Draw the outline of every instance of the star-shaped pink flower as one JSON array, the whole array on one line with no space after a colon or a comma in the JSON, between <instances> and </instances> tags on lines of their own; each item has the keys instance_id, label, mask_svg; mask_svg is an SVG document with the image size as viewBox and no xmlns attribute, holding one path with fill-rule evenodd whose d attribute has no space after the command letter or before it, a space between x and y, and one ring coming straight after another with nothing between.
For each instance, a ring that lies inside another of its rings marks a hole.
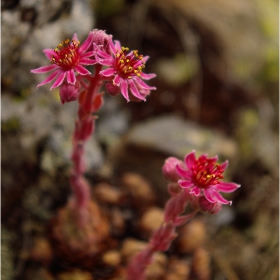
<instances>
[{"instance_id":1,"label":"star-shaped pink flower","mask_svg":"<svg viewBox=\"0 0 280 280\"><path fill-rule=\"evenodd\" d=\"M221 164L217 164L218 157L208 158L209 157L205 154L196 159L195 154L195 150L185 157L184 161L185 165L185 168L179 165L176 166L176 170L178 174L181 178L178 182L181 187L189 190L189 193L197 197L203 194L207 200L211 203L231 204L232 202L227 200L221 196L220 192L229 193L234 191L241 186L240 185L233 183L222 182L221 180L224 178L223 174L226 169L228 165L227 161Z\"/></svg>"},{"instance_id":2,"label":"star-shaped pink flower","mask_svg":"<svg viewBox=\"0 0 280 280\"><path fill-rule=\"evenodd\" d=\"M93 37L94 33L91 31L85 41L81 45L77 38L77 36L75 33L71 41L68 39L63 42L57 46L54 50L48 49L43 50L47 58L51 61L52 65L45 66L35 69L31 70L31 72L36 74L52 72L49 77L44 80L44 81L37 85L37 88L41 86L51 82L55 80L53 84L50 89L56 88L62 84L65 78L66 78L67 83L74 85L76 82L76 77L75 73L82 75L87 75L91 73L82 65L92 65L97 62L89 57L94 56L95 52L93 51L88 51L92 45Z\"/></svg>"},{"instance_id":3,"label":"star-shaped pink flower","mask_svg":"<svg viewBox=\"0 0 280 280\"><path fill-rule=\"evenodd\" d=\"M148 56L144 57L138 54L138 51L134 50L129 52L129 49L121 46L119 41L115 41L115 43L110 39L109 46L109 51L106 52L97 46L96 57L97 62L104 66L108 66L108 68L100 72L100 74L106 77L111 78L112 85L119 88L120 91L124 97L129 103L130 99L130 93L138 100L146 100L146 96L150 94L150 90L155 90L156 88L147 85L143 80L148 80L155 77L155 74L146 74L141 71L145 66L145 64L149 57Z\"/></svg>"}]
</instances>

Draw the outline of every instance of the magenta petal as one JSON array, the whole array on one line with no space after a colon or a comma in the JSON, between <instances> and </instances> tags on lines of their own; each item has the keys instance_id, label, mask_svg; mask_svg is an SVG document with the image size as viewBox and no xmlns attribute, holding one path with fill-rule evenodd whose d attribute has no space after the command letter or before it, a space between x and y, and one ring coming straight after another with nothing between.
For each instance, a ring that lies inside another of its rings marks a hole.
<instances>
[{"instance_id":1,"label":"magenta petal","mask_svg":"<svg viewBox=\"0 0 280 280\"><path fill-rule=\"evenodd\" d=\"M109 40L109 47L112 54L116 54L116 50L113 40Z\"/></svg>"},{"instance_id":2,"label":"magenta petal","mask_svg":"<svg viewBox=\"0 0 280 280\"><path fill-rule=\"evenodd\" d=\"M153 90L157 89L155 87L151 87L149 86L138 77L136 77L138 76L134 77L134 81L136 82L138 86L145 89Z\"/></svg>"},{"instance_id":3,"label":"magenta petal","mask_svg":"<svg viewBox=\"0 0 280 280\"><path fill-rule=\"evenodd\" d=\"M112 62L113 61L112 56L100 50L96 52L96 55L103 59L105 59L109 60L109 58Z\"/></svg>"},{"instance_id":4,"label":"magenta petal","mask_svg":"<svg viewBox=\"0 0 280 280\"><path fill-rule=\"evenodd\" d=\"M66 76L66 72L62 72L59 74L58 75L56 80L50 89L52 90L52 89L57 87L61 85L63 81Z\"/></svg>"},{"instance_id":5,"label":"magenta petal","mask_svg":"<svg viewBox=\"0 0 280 280\"><path fill-rule=\"evenodd\" d=\"M196 195L194 196L199 196L201 191L201 189L199 187L195 186L194 186L189 193L192 194Z\"/></svg>"},{"instance_id":6,"label":"magenta petal","mask_svg":"<svg viewBox=\"0 0 280 280\"><path fill-rule=\"evenodd\" d=\"M195 150L192 151L192 152L188 154L185 158L185 163L188 169L191 170L191 169L195 163L196 158L195 155Z\"/></svg>"},{"instance_id":7,"label":"magenta petal","mask_svg":"<svg viewBox=\"0 0 280 280\"><path fill-rule=\"evenodd\" d=\"M75 32L72 38L72 40L78 41L78 38L76 33Z\"/></svg>"},{"instance_id":8,"label":"magenta petal","mask_svg":"<svg viewBox=\"0 0 280 280\"><path fill-rule=\"evenodd\" d=\"M52 57L57 54L56 53L53 49L44 49L43 51L46 56L49 60L52 60Z\"/></svg>"},{"instance_id":9,"label":"magenta petal","mask_svg":"<svg viewBox=\"0 0 280 280\"><path fill-rule=\"evenodd\" d=\"M112 68L107 68L107 69L100 71L100 74L106 77L107 77L111 76L115 74L115 70Z\"/></svg>"},{"instance_id":10,"label":"magenta petal","mask_svg":"<svg viewBox=\"0 0 280 280\"><path fill-rule=\"evenodd\" d=\"M129 81L130 89L133 95L141 100L146 100L140 93L137 87L132 79L130 80Z\"/></svg>"},{"instance_id":11,"label":"magenta petal","mask_svg":"<svg viewBox=\"0 0 280 280\"><path fill-rule=\"evenodd\" d=\"M179 175L184 178L187 178L189 175L187 171L179 166L180 165L176 165L176 170L178 174Z\"/></svg>"},{"instance_id":12,"label":"magenta petal","mask_svg":"<svg viewBox=\"0 0 280 280\"><path fill-rule=\"evenodd\" d=\"M198 158L202 161L207 161L208 157L208 155L207 154L203 154Z\"/></svg>"},{"instance_id":13,"label":"magenta petal","mask_svg":"<svg viewBox=\"0 0 280 280\"><path fill-rule=\"evenodd\" d=\"M80 65L77 65L75 69L80 75L90 75L91 74L87 69Z\"/></svg>"},{"instance_id":14,"label":"magenta petal","mask_svg":"<svg viewBox=\"0 0 280 280\"><path fill-rule=\"evenodd\" d=\"M76 80L75 74L73 69L72 69L66 72L66 74L67 82L71 84L75 84Z\"/></svg>"},{"instance_id":15,"label":"magenta petal","mask_svg":"<svg viewBox=\"0 0 280 280\"><path fill-rule=\"evenodd\" d=\"M113 84L116 86L120 86L120 85L124 80L119 76L121 75L116 75L114 79L113 80Z\"/></svg>"},{"instance_id":16,"label":"magenta petal","mask_svg":"<svg viewBox=\"0 0 280 280\"><path fill-rule=\"evenodd\" d=\"M122 82L120 86L122 87L120 87L121 91L122 94L127 101L128 103L130 100L128 94L128 85L126 80L122 81Z\"/></svg>"},{"instance_id":17,"label":"magenta petal","mask_svg":"<svg viewBox=\"0 0 280 280\"><path fill-rule=\"evenodd\" d=\"M81 64L86 65L92 65L96 63L96 60L91 59L87 58L81 58L80 61Z\"/></svg>"},{"instance_id":18,"label":"magenta petal","mask_svg":"<svg viewBox=\"0 0 280 280\"><path fill-rule=\"evenodd\" d=\"M218 184L213 187L218 191L220 191L226 193L230 193L234 191L240 187L240 185L233 183L222 182Z\"/></svg>"},{"instance_id":19,"label":"magenta petal","mask_svg":"<svg viewBox=\"0 0 280 280\"><path fill-rule=\"evenodd\" d=\"M220 166L223 170L227 170L226 169L228 166L228 161L223 162L225 163L220 164Z\"/></svg>"},{"instance_id":20,"label":"magenta petal","mask_svg":"<svg viewBox=\"0 0 280 280\"><path fill-rule=\"evenodd\" d=\"M81 55L82 58L87 58L95 55L96 53L96 51L89 51Z\"/></svg>"},{"instance_id":21,"label":"magenta petal","mask_svg":"<svg viewBox=\"0 0 280 280\"><path fill-rule=\"evenodd\" d=\"M52 81L59 73L60 72L56 71L54 72L47 78L39 84L38 83L37 88L46 84Z\"/></svg>"},{"instance_id":22,"label":"magenta petal","mask_svg":"<svg viewBox=\"0 0 280 280\"><path fill-rule=\"evenodd\" d=\"M204 189L204 193L205 197L208 201L212 203L216 203L217 201L215 200L211 191L209 187L208 189Z\"/></svg>"},{"instance_id":23,"label":"magenta petal","mask_svg":"<svg viewBox=\"0 0 280 280\"><path fill-rule=\"evenodd\" d=\"M141 79L142 78L145 80L149 80L157 76L155 75L157 74L151 73L152 74L143 73L142 71L141 75Z\"/></svg>"},{"instance_id":24,"label":"magenta petal","mask_svg":"<svg viewBox=\"0 0 280 280\"><path fill-rule=\"evenodd\" d=\"M121 50L121 45L119 41L117 40L113 41L115 42L115 45L114 46L116 51Z\"/></svg>"},{"instance_id":25,"label":"magenta petal","mask_svg":"<svg viewBox=\"0 0 280 280\"><path fill-rule=\"evenodd\" d=\"M214 162L216 162L218 161L218 156L214 156L214 157L207 159Z\"/></svg>"},{"instance_id":26,"label":"magenta petal","mask_svg":"<svg viewBox=\"0 0 280 280\"><path fill-rule=\"evenodd\" d=\"M179 180L179 182L178 182L181 187L184 188L189 188L193 187L194 183L193 185L193 182L184 180Z\"/></svg>"},{"instance_id":27,"label":"magenta petal","mask_svg":"<svg viewBox=\"0 0 280 280\"><path fill-rule=\"evenodd\" d=\"M113 67L112 66L112 60L110 59L101 59L97 56L95 57L97 62L102 65L107 66Z\"/></svg>"},{"instance_id":28,"label":"magenta petal","mask_svg":"<svg viewBox=\"0 0 280 280\"><path fill-rule=\"evenodd\" d=\"M79 52L82 53L83 53L89 48L92 43L93 39L93 35L94 33L92 32L91 31L86 39L79 48Z\"/></svg>"},{"instance_id":29,"label":"magenta petal","mask_svg":"<svg viewBox=\"0 0 280 280\"><path fill-rule=\"evenodd\" d=\"M214 197L214 199L218 202L220 202L224 204L230 204L231 206L232 202L233 201L229 201L223 198L220 193L212 189L213 193L212 192L212 197Z\"/></svg>"},{"instance_id":30,"label":"magenta petal","mask_svg":"<svg viewBox=\"0 0 280 280\"><path fill-rule=\"evenodd\" d=\"M149 58L149 56L145 56L142 58L142 62L143 61L146 63Z\"/></svg>"},{"instance_id":31,"label":"magenta petal","mask_svg":"<svg viewBox=\"0 0 280 280\"><path fill-rule=\"evenodd\" d=\"M37 74L43 73L46 73L53 70L58 68L58 66L54 64L46 66L45 66L35 69L33 69L29 72Z\"/></svg>"}]
</instances>

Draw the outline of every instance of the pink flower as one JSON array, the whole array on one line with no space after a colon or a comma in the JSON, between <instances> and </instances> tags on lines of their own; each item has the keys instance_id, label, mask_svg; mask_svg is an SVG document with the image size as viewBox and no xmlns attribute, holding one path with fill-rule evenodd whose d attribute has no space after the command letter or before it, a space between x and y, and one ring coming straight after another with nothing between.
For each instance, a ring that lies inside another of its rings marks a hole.
<instances>
[{"instance_id":1,"label":"pink flower","mask_svg":"<svg viewBox=\"0 0 280 280\"><path fill-rule=\"evenodd\" d=\"M41 86L51 82L55 79L54 83L50 89L56 88L62 84L65 78L66 78L67 83L74 85L76 83L76 79L75 72L81 75L87 75L91 73L82 65L91 65L96 63L96 61L89 58L94 55L95 51L87 51L92 44L93 37L94 33L90 32L87 38L81 46L75 33L71 41L68 39L63 42L57 46L54 50L48 49L43 50L47 58L53 63L50 65L31 70L31 73L39 74L42 73L47 73L53 71L48 78L47 77L44 81L37 85L37 88Z\"/></svg>"},{"instance_id":2,"label":"pink flower","mask_svg":"<svg viewBox=\"0 0 280 280\"><path fill-rule=\"evenodd\" d=\"M111 54L109 54L96 45L96 58L97 62L104 66L108 66L108 68L100 72L100 74L111 79L112 79L113 85L119 87L121 92L125 99L129 102L130 98L129 94L132 93L132 99L141 100L146 100L146 96L150 94L150 90L155 90L155 87L151 87L144 83L142 79L148 80L156 76L155 74L146 74L141 71L145 66L145 64L149 57L148 56L144 57L138 54L138 51L136 50L129 52L129 48L121 47L119 41L115 41L115 45L111 39L109 45L110 50Z\"/></svg>"},{"instance_id":3,"label":"pink flower","mask_svg":"<svg viewBox=\"0 0 280 280\"><path fill-rule=\"evenodd\" d=\"M177 171L181 178L178 182L181 187L189 190L189 193L197 197L203 194L207 200L211 203L231 204L232 202L225 199L221 196L220 192L229 193L234 191L241 186L234 183L228 183L220 181L224 178L223 174L228 165L227 161L221 164L217 164L218 157L208 158L206 154L202 155L196 160L195 154L195 150L185 157L184 163L185 161L186 168L183 168L179 165L176 166Z\"/></svg>"}]
</instances>

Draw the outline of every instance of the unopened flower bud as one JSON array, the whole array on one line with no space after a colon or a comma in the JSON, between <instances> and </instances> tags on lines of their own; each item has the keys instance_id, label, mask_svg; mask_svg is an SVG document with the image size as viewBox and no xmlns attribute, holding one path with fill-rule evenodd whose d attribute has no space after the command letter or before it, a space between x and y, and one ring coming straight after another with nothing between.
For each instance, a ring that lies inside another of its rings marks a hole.
<instances>
[{"instance_id":1,"label":"unopened flower bud","mask_svg":"<svg viewBox=\"0 0 280 280\"><path fill-rule=\"evenodd\" d=\"M109 53L109 43L111 39L112 41L112 35L108 35L105 31L96 29L94 29L93 32L93 43L97 45L97 46L101 46L101 49L106 52Z\"/></svg>"},{"instance_id":2,"label":"unopened flower bud","mask_svg":"<svg viewBox=\"0 0 280 280\"><path fill-rule=\"evenodd\" d=\"M79 93L80 85L81 84L77 81L74 85L70 84L66 82L65 82L60 86L59 91L61 103L64 104L65 102L69 102L77 100Z\"/></svg>"},{"instance_id":3,"label":"unopened flower bud","mask_svg":"<svg viewBox=\"0 0 280 280\"><path fill-rule=\"evenodd\" d=\"M108 94L112 95L110 96L115 96L120 93L120 88L117 86L113 85L113 83L109 82L107 84L106 82L105 88Z\"/></svg>"},{"instance_id":4,"label":"unopened flower bud","mask_svg":"<svg viewBox=\"0 0 280 280\"><path fill-rule=\"evenodd\" d=\"M197 208L202 212L212 214L217 214L221 211L222 207L222 203L218 202L214 203L209 202L204 196L199 196L201 197L197 197L196 201L193 200L191 203L191 205L194 209L194 205L197 210Z\"/></svg>"},{"instance_id":5,"label":"unopened flower bud","mask_svg":"<svg viewBox=\"0 0 280 280\"><path fill-rule=\"evenodd\" d=\"M179 179L181 179L180 174L179 176L176 170L176 167L177 165L182 166L184 165L183 162L178 159L174 157L170 157L166 159L162 169L163 175L165 179L171 182L178 182Z\"/></svg>"}]
</instances>

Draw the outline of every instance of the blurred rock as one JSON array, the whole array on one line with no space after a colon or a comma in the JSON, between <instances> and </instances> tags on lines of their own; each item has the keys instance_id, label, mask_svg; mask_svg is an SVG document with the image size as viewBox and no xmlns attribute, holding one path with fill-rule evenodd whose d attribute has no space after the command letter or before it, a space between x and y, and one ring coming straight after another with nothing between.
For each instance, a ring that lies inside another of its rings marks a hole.
<instances>
[{"instance_id":1,"label":"blurred rock","mask_svg":"<svg viewBox=\"0 0 280 280\"><path fill-rule=\"evenodd\" d=\"M4 213L8 212L9 207L13 207L14 203L17 204L26 188L35 180L38 174L38 161L39 147L42 143L44 139L49 133L55 122L55 116L51 112L48 107L38 103L36 105L32 104L32 101L38 100L39 102L40 98L24 103L15 100L8 96L2 96L2 109L1 113L2 119L1 123L4 130L2 130L2 136L5 140L2 144L2 166L3 170L2 177L3 202L2 207Z\"/></svg>"},{"instance_id":2,"label":"blurred rock","mask_svg":"<svg viewBox=\"0 0 280 280\"><path fill-rule=\"evenodd\" d=\"M18 52L22 45L21 45L30 32L30 24L23 22L21 22L20 15L20 10L7 10L1 12L1 18L2 42L1 46L2 72L2 79L10 84L13 80L12 71L16 71L15 65L20 58L20 53ZM25 72L30 72L25 69L24 73Z\"/></svg>"},{"instance_id":3,"label":"blurred rock","mask_svg":"<svg viewBox=\"0 0 280 280\"><path fill-rule=\"evenodd\" d=\"M191 150L196 150L198 154L203 153L213 154L213 155L217 154L223 158L236 159L237 148L236 143L232 140L223 136L222 134L217 131L201 127L197 124L176 116L177 115L169 115L152 119L144 123L140 123L131 129L127 137L127 143L141 146L182 158Z\"/></svg>"},{"instance_id":4,"label":"blurred rock","mask_svg":"<svg viewBox=\"0 0 280 280\"><path fill-rule=\"evenodd\" d=\"M113 250L109 250L111 251L107 251L102 257L102 260L105 264L113 267L117 267L121 262L121 256L119 251Z\"/></svg>"},{"instance_id":5,"label":"blurred rock","mask_svg":"<svg viewBox=\"0 0 280 280\"><path fill-rule=\"evenodd\" d=\"M155 201L155 195L153 191L152 185L143 177L135 173L125 173L122 177L122 185L128 201L131 205L135 209L140 212L143 211L149 207L154 205Z\"/></svg>"},{"instance_id":6,"label":"blurred rock","mask_svg":"<svg viewBox=\"0 0 280 280\"><path fill-rule=\"evenodd\" d=\"M262 166L277 178L279 173L279 136L272 130L272 126L275 114L271 103L266 99L258 103L258 109L248 108L238 111L236 115L236 127L235 134L240 146L240 159L243 165L249 166L255 162L260 162Z\"/></svg>"},{"instance_id":7,"label":"blurred rock","mask_svg":"<svg viewBox=\"0 0 280 280\"><path fill-rule=\"evenodd\" d=\"M206 238L206 229L204 224L201 220L197 219L194 219L178 229L178 237L174 240L174 245L177 251L183 254L192 253L200 247L205 242Z\"/></svg>"},{"instance_id":8,"label":"blurred rock","mask_svg":"<svg viewBox=\"0 0 280 280\"><path fill-rule=\"evenodd\" d=\"M210 280L211 275L210 262L210 256L208 251L201 247L196 249L193 256L192 267L192 271L196 277L197 280Z\"/></svg>"},{"instance_id":9,"label":"blurred rock","mask_svg":"<svg viewBox=\"0 0 280 280\"><path fill-rule=\"evenodd\" d=\"M10 247L11 247L10 242L14 240L14 235L4 227L2 225L1 230L1 260L2 258L1 265L1 279L4 280L8 280L12 279L15 275L14 265L13 258L14 258L14 254Z\"/></svg>"},{"instance_id":10,"label":"blurred rock","mask_svg":"<svg viewBox=\"0 0 280 280\"><path fill-rule=\"evenodd\" d=\"M111 225L111 232L112 236L116 237L123 236L126 232L127 227L124 215L118 208L114 208L110 210L109 218Z\"/></svg>"},{"instance_id":11,"label":"blurred rock","mask_svg":"<svg viewBox=\"0 0 280 280\"><path fill-rule=\"evenodd\" d=\"M45 75L36 75L30 74L30 70L45 65L49 63L42 51L47 48L54 48L62 41L72 36L76 32L82 42L94 25L94 18L90 0L82 1L77 0L71 1L67 0L61 1L54 1L42 0L38 1L28 0L22 0L20 5L13 10L5 10L2 14L2 73L2 78L5 88L20 93L35 85L44 79ZM47 87L43 89L39 89L38 92L45 92Z\"/></svg>"},{"instance_id":12,"label":"blurred rock","mask_svg":"<svg viewBox=\"0 0 280 280\"><path fill-rule=\"evenodd\" d=\"M60 273L57 277L57 280L94 280L94 279L90 272L86 271L83 271L79 269L73 269L73 270L65 272Z\"/></svg>"},{"instance_id":13,"label":"blurred rock","mask_svg":"<svg viewBox=\"0 0 280 280\"><path fill-rule=\"evenodd\" d=\"M126 238L122 244L121 253L122 258L125 263L128 263L131 257L146 247L148 243L143 241L138 240L133 238Z\"/></svg>"},{"instance_id":14,"label":"blurred rock","mask_svg":"<svg viewBox=\"0 0 280 280\"><path fill-rule=\"evenodd\" d=\"M164 276L166 272L166 268L168 260L165 254L164 254L160 252L156 252L153 257L153 261L148 267L146 271L146 273L147 279L152 280L158 280L163 279ZM127 238L123 243L121 251L121 254L125 263L128 263L129 261L133 256L134 255L139 252L146 247L148 243L134 239L130 238Z\"/></svg>"},{"instance_id":15,"label":"blurred rock","mask_svg":"<svg viewBox=\"0 0 280 280\"><path fill-rule=\"evenodd\" d=\"M51 21L55 18L62 16L62 14L68 14L70 9L71 9L71 1L69 0L57 1L53 0L47 1L49 0L21 0L20 3L21 8L26 8L24 9L30 8L34 9L36 12L37 17L36 20L36 25L41 26Z\"/></svg>"},{"instance_id":16,"label":"blurred rock","mask_svg":"<svg viewBox=\"0 0 280 280\"><path fill-rule=\"evenodd\" d=\"M121 193L119 189L105 182L101 182L101 183L95 185L93 190L93 194L95 198L98 202L99 204L108 205L118 205L120 201L121 197Z\"/></svg>"},{"instance_id":17,"label":"blurred rock","mask_svg":"<svg viewBox=\"0 0 280 280\"><path fill-rule=\"evenodd\" d=\"M191 270L189 261L177 259L175 258L171 258L168 267L168 271L167 273L166 280L184 280L189 279L190 270Z\"/></svg>"},{"instance_id":18,"label":"blurred rock","mask_svg":"<svg viewBox=\"0 0 280 280\"><path fill-rule=\"evenodd\" d=\"M147 278L147 280L160 280L164 278L166 274L166 268L168 263L168 259L165 254L161 253L162 252L158 252L154 254L153 261L147 268L145 273Z\"/></svg>"},{"instance_id":19,"label":"blurred rock","mask_svg":"<svg viewBox=\"0 0 280 280\"><path fill-rule=\"evenodd\" d=\"M164 215L164 210L160 208L156 207L151 207L144 213L140 219L139 224L139 229L140 233L144 238L149 239L154 231L158 228L161 227L159 226L163 223Z\"/></svg>"},{"instance_id":20,"label":"blurred rock","mask_svg":"<svg viewBox=\"0 0 280 280\"><path fill-rule=\"evenodd\" d=\"M52 249L49 243L46 238L40 237L36 237L38 238L35 238L33 242L34 242L33 247L31 250L30 255L31 259L36 262L41 263L47 266L49 264L53 257L53 254Z\"/></svg>"},{"instance_id":21,"label":"blurred rock","mask_svg":"<svg viewBox=\"0 0 280 280\"><path fill-rule=\"evenodd\" d=\"M53 129L52 132L48 138L44 151L41 157L41 161L40 166L43 170L51 174L55 174L59 168L63 168L70 167L71 165L72 142L71 135L63 132L63 129L59 128L57 129ZM93 136L85 145L85 152L86 170L90 173L96 173L99 166L100 167L103 161L103 156L101 152L100 147Z\"/></svg>"},{"instance_id":22,"label":"blurred rock","mask_svg":"<svg viewBox=\"0 0 280 280\"><path fill-rule=\"evenodd\" d=\"M47 268L43 267L36 267L38 268L29 269L28 268L26 273L27 279L40 280L57 280L49 271Z\"/></svg>"}]
</instances>

